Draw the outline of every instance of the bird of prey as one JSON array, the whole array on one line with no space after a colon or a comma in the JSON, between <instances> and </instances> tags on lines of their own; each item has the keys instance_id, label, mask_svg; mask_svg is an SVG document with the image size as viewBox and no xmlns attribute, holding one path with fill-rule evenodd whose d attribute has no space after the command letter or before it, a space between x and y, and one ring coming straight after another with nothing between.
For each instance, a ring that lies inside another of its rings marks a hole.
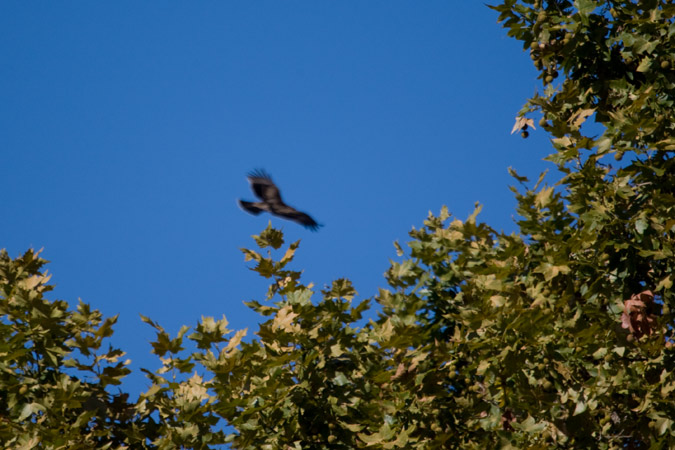
<instances>
[{"instance_id":1,"label":"bird of prey","mask_svg":"<svg viewBox=\"0 0 675 450\"><path fill-rule=\"evenodd\" d=\"M240 207L244 210L252 214L257 215L264 211L283 218L294 221L313 231L317 231L320 226L314 219L307 214L299 211L283 202L278 188L271 179L270 175L263 170L256 170L249 173L247 177L254 193L261 201L259 202L251 202L242 200L238 200Z\"/></svg>"}]
</instances>

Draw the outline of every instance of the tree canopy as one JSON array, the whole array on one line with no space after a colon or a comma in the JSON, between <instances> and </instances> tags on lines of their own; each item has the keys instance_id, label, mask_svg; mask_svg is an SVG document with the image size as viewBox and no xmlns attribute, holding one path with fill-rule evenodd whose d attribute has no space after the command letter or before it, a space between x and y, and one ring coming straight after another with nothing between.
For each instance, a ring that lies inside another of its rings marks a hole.
<instances>
[{"instance_id":1,"label":"tree canopy","mask_svg":"<svg viewBox=\"0 0 675 450\"><path fill-rule=\"evenodd\" d=\"M360 302L350 280L339 279L320 291L302 281L301 272L290 267L300 242L286 244L280 231L269 227L254 237L257 249L244 249L245 260L270 284L264 300L247 303L262 317L258 330L246 339L247 330L230 330L227 319L206 318L172 336L150 318L142 319L157 331L152 347L163 366L146 374L152 386L135 401L118 388L129 371L122 350L103 346L117 318L105 318L84 302L70 310L66 301L46 299L51 288L43 259L32 250L14 259L0 253L0 441L8 448L86 449L91 448L205 449L226 446L242 449L313 448L575 448L606 449L675 447L675 349L673 343L675 208L675 107L675 6L670 1L588 0L504 0L493 7L510 36L522 42L540 73L544 89L526 102L516 121L516 130L550 133L553 151L548 158L561 180L549 185L544 174L533 184L514 170L518 233L505 234L478 220L479 209L462 221L443 207L412 232L406 249L396 244L397 258L385 274L388 287Z\"/></svg>"}]
</instances>

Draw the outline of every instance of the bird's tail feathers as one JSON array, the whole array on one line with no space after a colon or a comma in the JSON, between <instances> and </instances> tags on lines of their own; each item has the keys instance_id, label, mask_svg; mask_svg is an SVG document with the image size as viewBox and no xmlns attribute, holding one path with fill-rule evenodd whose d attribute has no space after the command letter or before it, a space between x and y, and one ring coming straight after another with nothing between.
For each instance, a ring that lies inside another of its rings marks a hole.
<instances>
[{"instance_id":1,"label":"bird's tail feathers","mask_svg":"<svg viewBox=\"0 0 675 450\"><path fill-rule=\"evenodd\" d=\"M319 228L323 227L324 225L319 223L316 223L312 224L304 225L305 227L311 231L315 232L319 230Z\"/></svg>"}]
</instances>

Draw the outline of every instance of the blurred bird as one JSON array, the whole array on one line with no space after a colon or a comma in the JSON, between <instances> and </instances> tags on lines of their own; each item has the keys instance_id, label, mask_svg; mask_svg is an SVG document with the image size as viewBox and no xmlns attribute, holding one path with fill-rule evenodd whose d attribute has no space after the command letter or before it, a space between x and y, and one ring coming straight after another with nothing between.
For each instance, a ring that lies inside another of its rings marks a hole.
<instances>
[{"instance_id":1,"label":"blurred bird","mask_svg":"<svg viewBox=\"0 0 675 450\"><path fill-rule=\"evenodd\" d=\"M322 225L317 223L314 219L307 214L299 211L285 204L282 199L278 188L272 180L270 175L263 170L256 170L246 175L249 181L254 194L262 201L258 202L251 202L242 200L238 200L240 207L244 210L252 214L257 215L264 211L266 211L272 214L298 223L313 231L317 231Z\"/></svg>"}]
</instances>

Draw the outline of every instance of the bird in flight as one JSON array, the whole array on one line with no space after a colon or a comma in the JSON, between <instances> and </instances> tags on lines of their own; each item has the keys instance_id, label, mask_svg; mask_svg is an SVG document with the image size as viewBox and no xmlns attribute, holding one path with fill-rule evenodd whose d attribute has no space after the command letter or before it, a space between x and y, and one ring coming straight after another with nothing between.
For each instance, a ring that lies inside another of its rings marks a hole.
<instances>
[{"instance_id":1,"label":"bird in flight","mask_svg":"<svg viewBox=\"0 0 675 450\"><path fill-rule=\"evenodd\" d=\"M259 202L251 202L242 200L238 200L239 206L244 210L252 214L257 215L264 211L266 211L274 215L296 222L313 231L317 231L320 226L314 219L307 214L299 211L283 202L278 188L271 179L270 175L263 170L256 170L249 173L247 177L254 193L261 201Z\"/></svg>"}]
</instances>

